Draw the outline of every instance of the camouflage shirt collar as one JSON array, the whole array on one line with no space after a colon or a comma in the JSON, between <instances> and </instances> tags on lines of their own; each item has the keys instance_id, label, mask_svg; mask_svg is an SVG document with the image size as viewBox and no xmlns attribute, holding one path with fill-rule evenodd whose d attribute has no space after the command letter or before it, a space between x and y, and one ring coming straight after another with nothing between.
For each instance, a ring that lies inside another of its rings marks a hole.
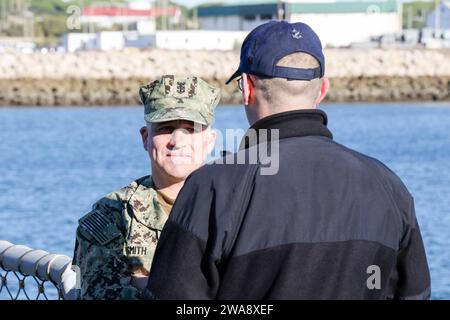
<instances>
[{"instance_id":1,"label":"camouflage shirt collar","mask_svg":"<svg viewBox=\"0 0 450 320\"><path fill-rule=\"evenodd\" d=\"M168 218L157 198L154 184L151 176L147 176L136 181L138 185L129 199L129 204L137 221L152 229L162 230Z\"/></svg>"}]
</instances>

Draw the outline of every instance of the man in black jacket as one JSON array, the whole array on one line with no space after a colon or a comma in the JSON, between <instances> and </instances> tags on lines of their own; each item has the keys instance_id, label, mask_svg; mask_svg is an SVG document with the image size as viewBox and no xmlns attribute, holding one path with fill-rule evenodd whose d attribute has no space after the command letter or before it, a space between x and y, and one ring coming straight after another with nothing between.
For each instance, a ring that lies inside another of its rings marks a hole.
<instances>
[{"instance_id":1,"label":"man in black jacket","mask_svg":"<svg viewBox=\"0 0 450 320\"><path fill-rule=\"evenodd\" d=\"M413 198L398 177L381 162L336 143L327 127L327 115L316 108L328 90L329 82L324 76L325 63L320 40L311 28L304 24L272 21L255 28L243 42L239 68L228 82L238 76L247 115L253 133L245 138L238 153L199 169L188 178L177 200L159 241L146 292L147 298L168 299L427 299L430 295L430 278L422 239L415 215ZM276 172L264 174L267 163L276 161ZM253 153L258 155L257 161L244 163L238 159L251 159Z\"/></svg>"}]
</instances>

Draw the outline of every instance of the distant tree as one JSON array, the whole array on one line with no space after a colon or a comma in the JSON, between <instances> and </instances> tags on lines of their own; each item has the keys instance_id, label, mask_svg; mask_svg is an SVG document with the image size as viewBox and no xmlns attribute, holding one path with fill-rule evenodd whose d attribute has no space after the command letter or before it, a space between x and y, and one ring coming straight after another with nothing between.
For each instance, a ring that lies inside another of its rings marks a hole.
<instances>
[{"instance_id":1,"label":"distant tree","mask_svg":"<svg viewBox=\"0 0 450 320\"><path fill-rule=\"evenodd\" d=\"M426 18L429 13L435 9L435 1L416 1L414 2L407 2L403 3L403 28L405 29L407 28L420 29L426 26Z\"/></svg>"}]
</instances>

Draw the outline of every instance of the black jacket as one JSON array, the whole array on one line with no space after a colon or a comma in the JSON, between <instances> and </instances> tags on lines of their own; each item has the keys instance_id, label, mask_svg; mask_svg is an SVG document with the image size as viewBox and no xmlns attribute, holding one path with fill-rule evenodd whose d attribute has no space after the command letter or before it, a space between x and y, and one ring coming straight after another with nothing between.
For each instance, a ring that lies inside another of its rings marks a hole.
<instances>
[{"instance_id":1,"label":"black jacket","mask_svg":"<svg viewBox=\"0 0 450 320\"><path fill-rule=\"evenodd\" d=\"M187 180L175 204L158 244L146 293L147 297L163 299L424 299L430 296L430 278L424 249L414 210L413 199L399 178L381 162L334 142L328 129L326 114L318 109L280 113L260 120L252 127L257 130L279 128L279 169L276 175L261 175L261 168L266 159L259 158L259 164L217 164L207 165L193 173ZM259 134L260 139L247 141L239 153L229 156L227 163L245 153L250 153L255 148L268 147Z\"/></svg>"}]
</instances>

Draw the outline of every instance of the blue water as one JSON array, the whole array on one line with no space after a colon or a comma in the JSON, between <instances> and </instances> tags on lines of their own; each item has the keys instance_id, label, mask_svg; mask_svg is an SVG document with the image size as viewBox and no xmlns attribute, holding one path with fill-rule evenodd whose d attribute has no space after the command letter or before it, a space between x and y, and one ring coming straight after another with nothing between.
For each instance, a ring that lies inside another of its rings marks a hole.
<instances>
[{"instance_id":1,"label":"blue water","mask_svg":"<svg viewBox=\"0 0 450 320\"><path fill-rule=\"evenodd\" d=\"M134 179L148 174L150 169L147 155L142 146L138 130L143 123L143 112L141 108L124 107L120 108L8 108L0 109L0 239L71 256L73 251L75 231L78 219L89 210L91 204L104 195L127 184ZM336 141L381 160L396 172L403 180L415 199L416 211L425 244L432 277L432 298L450 300L450 103L444 104L395 104L327 105L323 107L329 117L329 125ZM218 107L215 127L220 130L227 128L247 128L247 122L242 107Z\"/></svg>"}]
</instances>

